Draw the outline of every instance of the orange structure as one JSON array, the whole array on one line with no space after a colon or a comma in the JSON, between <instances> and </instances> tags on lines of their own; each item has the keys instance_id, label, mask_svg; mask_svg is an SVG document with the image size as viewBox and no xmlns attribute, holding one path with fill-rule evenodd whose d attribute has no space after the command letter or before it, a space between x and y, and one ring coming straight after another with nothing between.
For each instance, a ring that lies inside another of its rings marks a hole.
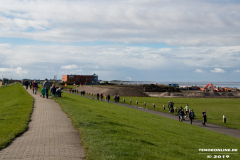
<instances>
[{"instance_id":1,"label":"orange structure","mask_svg":"<svg viewBox=\"0 0 240 160\"><path fill-rule=\"evenodd\" d=\"M208 91L210 90L208 90L208 86L211 86L212 91L214 91L214 90L212 82L211 84L207 84L204 88L200 88L201 91L205 91L203 90Z\"/></svg>"},{"instance_id":2,"label":"orange structure","mask_svg":"<svg viewBox=\"0 0 240 160\"><path fill-rule=\"evenodd\" d=\"M83 84L97 84L98 80L98 75L94 74L92 75L63 75L62 78L62 82L71 82L82 85Z\"/></svg>"}]
</instances>

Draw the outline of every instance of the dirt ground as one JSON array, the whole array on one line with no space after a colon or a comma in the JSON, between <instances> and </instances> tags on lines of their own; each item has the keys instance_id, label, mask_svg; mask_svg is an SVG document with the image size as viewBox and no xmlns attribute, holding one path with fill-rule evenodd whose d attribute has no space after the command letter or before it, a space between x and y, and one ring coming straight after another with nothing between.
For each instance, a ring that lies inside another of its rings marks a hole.
<instances>
[{"instance_id":1,"label":"dirt ground","mask_svg":"<svg viewBox=\"0 0 240 160\"><path fill-rule=\"evenodd\" d=\"M80 92L80 91L84 91L87 93L91 93L95 95L98 93L102 93L105 95L104 96L109 94L110 96L119 95L120 97L123 96L127 96L146 97L148 96L153 97L193 97L191 98L198 97L217 97L221 98L228 97L239 98L240 96L240 92L222 92L218 93L208 92L206 93L198 90L194 90L179 92L144 92L139 89L136 87L129 86L109 85L91 85L93 86L88 85L84 85L80 87L75 88Z\"/></svg>"},{"instance_id":2,"label":"dirt ground","mask_svg":"<svg viewBox=\"0 0 240 160\"><path fill-rule=\"evenodd\" d=\"M122 96L131 96L144 97L148 96L146 94L134 88L123 87L117 86L107 86L109 85L95 86L83 85L83 86L76 88L79 92L81 91L85 91L87 93L91 93L95 94L100 93L98 94L103 93L104 95L108 95L109 94L111 96L117 95Z\"/></svg>"}]
</instances>

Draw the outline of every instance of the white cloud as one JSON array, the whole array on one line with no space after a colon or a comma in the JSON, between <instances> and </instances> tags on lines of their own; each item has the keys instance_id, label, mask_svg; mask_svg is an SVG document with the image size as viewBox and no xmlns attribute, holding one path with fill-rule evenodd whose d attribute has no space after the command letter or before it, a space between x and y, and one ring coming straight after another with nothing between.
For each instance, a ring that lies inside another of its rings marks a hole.
<instances>
[{"instance_id":1,"label":"white cloud","mask_svg":"<svg viewBox=\"0 0 240 160\"><path fill-rule=\"evenodd\" d=\"M7 1L1 1L0 10L1 10L0 19L0 33L1 37L18 37L46 41L69 42L104 41L127 43L166 43L171 45L186 46L192 45L205 46L238 45L239 39L239 34L238 30L240 26L239 16L240 12L240 3L228 3L216 2L212 3L207 1L185 0L177 3L173 0L149 1L125 1L113 0L99 1L95 0L89 1L77 1L61 0L61 3L54 1L37 0L33 1L9 0Z\"/></svg>"},{"instance_id":2,"label":"white cloud","mask_svg":"<svg viewBox=\"0 0 240 160\"><path fill-rule=\"evenodd\" d=\"M193 72L201 73L203 73L206 72L200 69L197 69Z\"/></svg>"},{"instance_id":3,"label":"white cloud","mask_svg":"<svg viewBox=\"0 0 240 160\"><path fill-rule=\"evenodd\" d=\"M234 72L240 73L240 70L234 70Z\"/></svg>"},{"instance_id":4,"label":"white cloud","mask_svg":"<svg viewBox=\"0 0 240 160\"><path fill-rule=\"evenodd\" d=\"M0 68L0 73L10 73L14 70L12 68Z\"/></svg>"},{"instance_id":5,"label":"white cloud","mask_svg":"<svg viewBox=\"0 0 240 160\"><path fill-rule=\"evenodd\" d=\"M24 70L20 67L15 68L17 69L11 68L0 68L0 73L2 74L7 73L18 74L19 75L26 74L29 72L25 70Z\"/></svg>"},{"instance_id":6,"label":"white cloud","mask_svg":"<svg viewBox=\"0 0 240 160\"><path fill-rule=\"evenodd\" d=\"M218 68L213 69L215 70L210 70L210 72L217 73L225 73L227 71L222 70L224 69Z\"/></svg>"},{"instance_id":7,"label":"white cloud","mask_svg":"<svg viewBox=\"0 0 240 160\"><path fill-rule=\"evenodd\" d=\"M133 79L132 78L128 76L129 77L124 77L127 78L129 80Z\"/></svg>"},{"instance_id":8,"label":"white cloud","mask_svg":"<svg viewBox=\"0 0 240 160\"><path fill-rule=\"evenodd\" d=\"M74 69L79 67L76 65L67 65L65 66L61 66L61 69Z\"/></svg>"}]
</instances>

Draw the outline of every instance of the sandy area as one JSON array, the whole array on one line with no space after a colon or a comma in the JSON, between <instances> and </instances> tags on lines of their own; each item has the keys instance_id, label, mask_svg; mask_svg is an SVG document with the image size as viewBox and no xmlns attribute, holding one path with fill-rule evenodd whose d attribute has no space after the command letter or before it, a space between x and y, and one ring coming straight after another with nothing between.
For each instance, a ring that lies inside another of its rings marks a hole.
<instances>
[{"instance_id":1,"label":"sandy area","mask_svg":"<svg viewBox=\"0 0 240 160\"><path fill-rule=\"evenodd\" d=\"M134 96L143 97L147 96L146 94L136 89L132 88L117 86L110 86L104 85L95 86L83 85L83 86L76 88L79 92L81 91L85 91L87 93L91 93L95 94L100 93L98 94L103 93L104 95L108 95L109 94L111 96L117 95L122 96Z\"/></svg>"}]
</instances>

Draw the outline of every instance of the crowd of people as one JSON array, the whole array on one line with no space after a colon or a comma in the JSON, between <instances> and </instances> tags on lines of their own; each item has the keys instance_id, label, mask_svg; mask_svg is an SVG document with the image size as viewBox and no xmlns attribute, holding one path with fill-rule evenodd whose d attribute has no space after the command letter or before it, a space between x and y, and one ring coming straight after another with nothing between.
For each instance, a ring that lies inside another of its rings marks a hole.
<instances>
[{"instance_id":1,"label":"crowd of people","mask_svg":"<svg viewBox=\"0 0 240 160\"><path fill-rule=\"evenodd\" d=\"M61 97L61 88L59 87L56 88L54 84L51 86L49 81L47 80L49 79L45 79L45 81L43 83L43 87L41 89L42 97L45 98L45 94L47 99L48 99L49 92L50 90L53 98L54 97L57 95L59 97ZM29 85L29 88L33 90L33 94L36 94L39 87L38 88L38 84L35 79L32 83L32 81L25 80L27 81L23 81L22 84L23 86L23 83L26 87L27 90ZM51 90L50 89L51 87Z\"/></svg>"},{"instance_id":2,"label":"crowd of people","mask_svg":"<svg viewBox=\"0 0 240 160\"><path fill-rule=\"evenodd\" d=\"M189 119L191 124L192 124L194 117L195 119L195 115L192 108L190 111L189 106L187 103L184 109L182 106L181 106L178 111L179 122L180 121L181 123L184 119L185 121L185 118ZM174 103L170 101L169 100L168 106L170 114L173 114L174 112ZM202 115L203 121L202 123L205 127L206 120L207 122L206 110L204 109L202 113Z\"/></svg>"}]
</instances>

